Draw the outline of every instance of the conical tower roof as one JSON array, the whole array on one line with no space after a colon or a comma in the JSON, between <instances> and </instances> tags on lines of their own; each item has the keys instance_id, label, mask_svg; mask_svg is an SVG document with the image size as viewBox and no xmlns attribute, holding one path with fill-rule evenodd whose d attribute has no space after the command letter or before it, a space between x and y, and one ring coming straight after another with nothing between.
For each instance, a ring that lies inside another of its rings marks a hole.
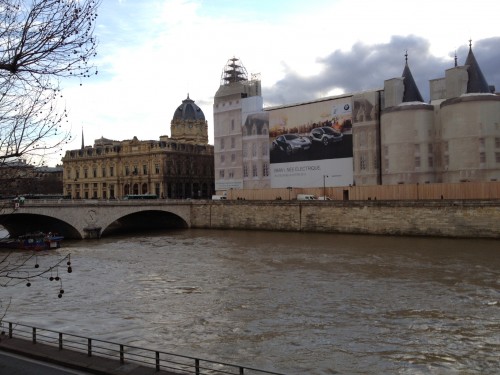
<instances>
[{"instance_id":1,"label":"conical tower roof","mask_svg":"<svg viewBox=\"0 0 500 375\"><path fill-rule=\"evenodd\" d=\"M404 86L403 102L423 102L423 99L419 91L412 74L408 64L408 55L406 52L405 56L405 60L406 60L404 69L402 74Z\"/></svg>"},{"instance_id":2,"label":"conical tower roof","mask_svg":"<svg viewBox=\"0 0 500 375\"><path fill-rule=\"evenodd\" d=\"M467 93L489 93L491 92L488 84L472 51L472 45L470 40L469 47L469 52L465 63L469 77L467 87Z\"/></svg>"}]
</instances>

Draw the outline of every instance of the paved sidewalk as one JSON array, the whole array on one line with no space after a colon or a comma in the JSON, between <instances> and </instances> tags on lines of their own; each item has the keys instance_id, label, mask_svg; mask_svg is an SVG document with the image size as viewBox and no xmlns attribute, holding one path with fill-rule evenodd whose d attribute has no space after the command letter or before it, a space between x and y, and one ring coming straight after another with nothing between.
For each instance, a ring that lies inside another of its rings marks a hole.
<instances>
[{"instance_id":1,"label":"paved sidewalk","mask_svg":"<svg viewBox=\"0 0 500 375\"><path fill-rule=\"evenodd\" d=\"M2 334L0 338L0 351L15 353L30 358L85 372L92 374L109 375L180 375L176 373L162 370L157 372L155 368L143 366L133 363L126 363L122 364L117 360L96 356L89 357L84 353L66 349L59 350L58 347L40 343L33 344L31 341L17 338L10 338Z\"/></svg>"}]
</instances>

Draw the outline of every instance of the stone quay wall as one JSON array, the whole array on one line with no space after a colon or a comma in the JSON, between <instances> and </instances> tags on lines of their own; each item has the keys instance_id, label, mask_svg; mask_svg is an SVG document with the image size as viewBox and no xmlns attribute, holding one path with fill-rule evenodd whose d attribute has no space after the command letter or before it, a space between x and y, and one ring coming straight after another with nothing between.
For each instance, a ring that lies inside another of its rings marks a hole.
<instances>
[{"instance_id":1,"label":"stone quay wall","mask_svg":"<svg viewBox=\"0 0 500 375\"><path fill-rule=\"evenodd\" d=\"M461 238L500 238L500 200L486 201L355 201L315 201L311 202L295 201L250 201L239 200L235 201L216 201L200 204L194 203L191 207L191 228L263 230L309 232L346 233L361 234L450 237Z\"/></svg>"}]
</instances>

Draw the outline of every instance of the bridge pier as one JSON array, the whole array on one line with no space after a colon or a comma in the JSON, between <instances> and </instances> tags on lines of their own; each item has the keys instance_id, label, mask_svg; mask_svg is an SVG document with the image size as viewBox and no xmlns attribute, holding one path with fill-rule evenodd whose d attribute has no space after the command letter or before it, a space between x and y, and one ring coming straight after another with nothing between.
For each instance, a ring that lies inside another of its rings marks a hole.
<instances>
[{"instance_id":1,"label":"bridge pier","mask_svg":"<svg viewBox=\"0 0 500 375\"><path fill-rule=\"evenodd\" d=\"M84 228L83 229L84 234L83 238L86 239L99 239L101 236L101 232L102 228L101 227L93 226L89 226Z\"/></svg>"}]
</instances>

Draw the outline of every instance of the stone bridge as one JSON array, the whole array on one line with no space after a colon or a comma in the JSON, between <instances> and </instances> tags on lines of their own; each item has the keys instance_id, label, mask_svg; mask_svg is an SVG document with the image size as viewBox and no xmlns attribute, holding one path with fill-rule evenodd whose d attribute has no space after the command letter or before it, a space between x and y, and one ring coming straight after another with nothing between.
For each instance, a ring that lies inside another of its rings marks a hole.
<instances>
[{"instance_id":1,"label":"stone bridge","mask_svg":"<svg viewBox=\"0 0 500 375\"><path fill-rule=\"evenodd\" d=\"M189 201L165 200L138 201L98 200L27 200L18 204L8 201L0 202L0 224L8 230L11 237L35 231L52 232L60 233L66 238L80 239L87 238L98 238L109 233L132 230L143 229L191 228L191 205Z\"/></svg>"},{"instance_id":2,"label":"stone bridge","mask_svg":"<svg viewBox=\"0 0 500 375\"><path fill-rule=\"evenodd\" d=\"M500 200L489 200L383 201L379 200L361 201L289 201L283 200L269 201L223 200L153 200L149 201L85 200L61 200L45 201L29 200L17 207L10 201L0 202L0 224L6 228L11 236L18 236L32 231L57 232L72 239L97 238L119 232L130 232L140 230L182 228L264 230L308 232L353 233L388 235L430 236L465 238L500 238Z\"/></svg>"}]
</instances>

